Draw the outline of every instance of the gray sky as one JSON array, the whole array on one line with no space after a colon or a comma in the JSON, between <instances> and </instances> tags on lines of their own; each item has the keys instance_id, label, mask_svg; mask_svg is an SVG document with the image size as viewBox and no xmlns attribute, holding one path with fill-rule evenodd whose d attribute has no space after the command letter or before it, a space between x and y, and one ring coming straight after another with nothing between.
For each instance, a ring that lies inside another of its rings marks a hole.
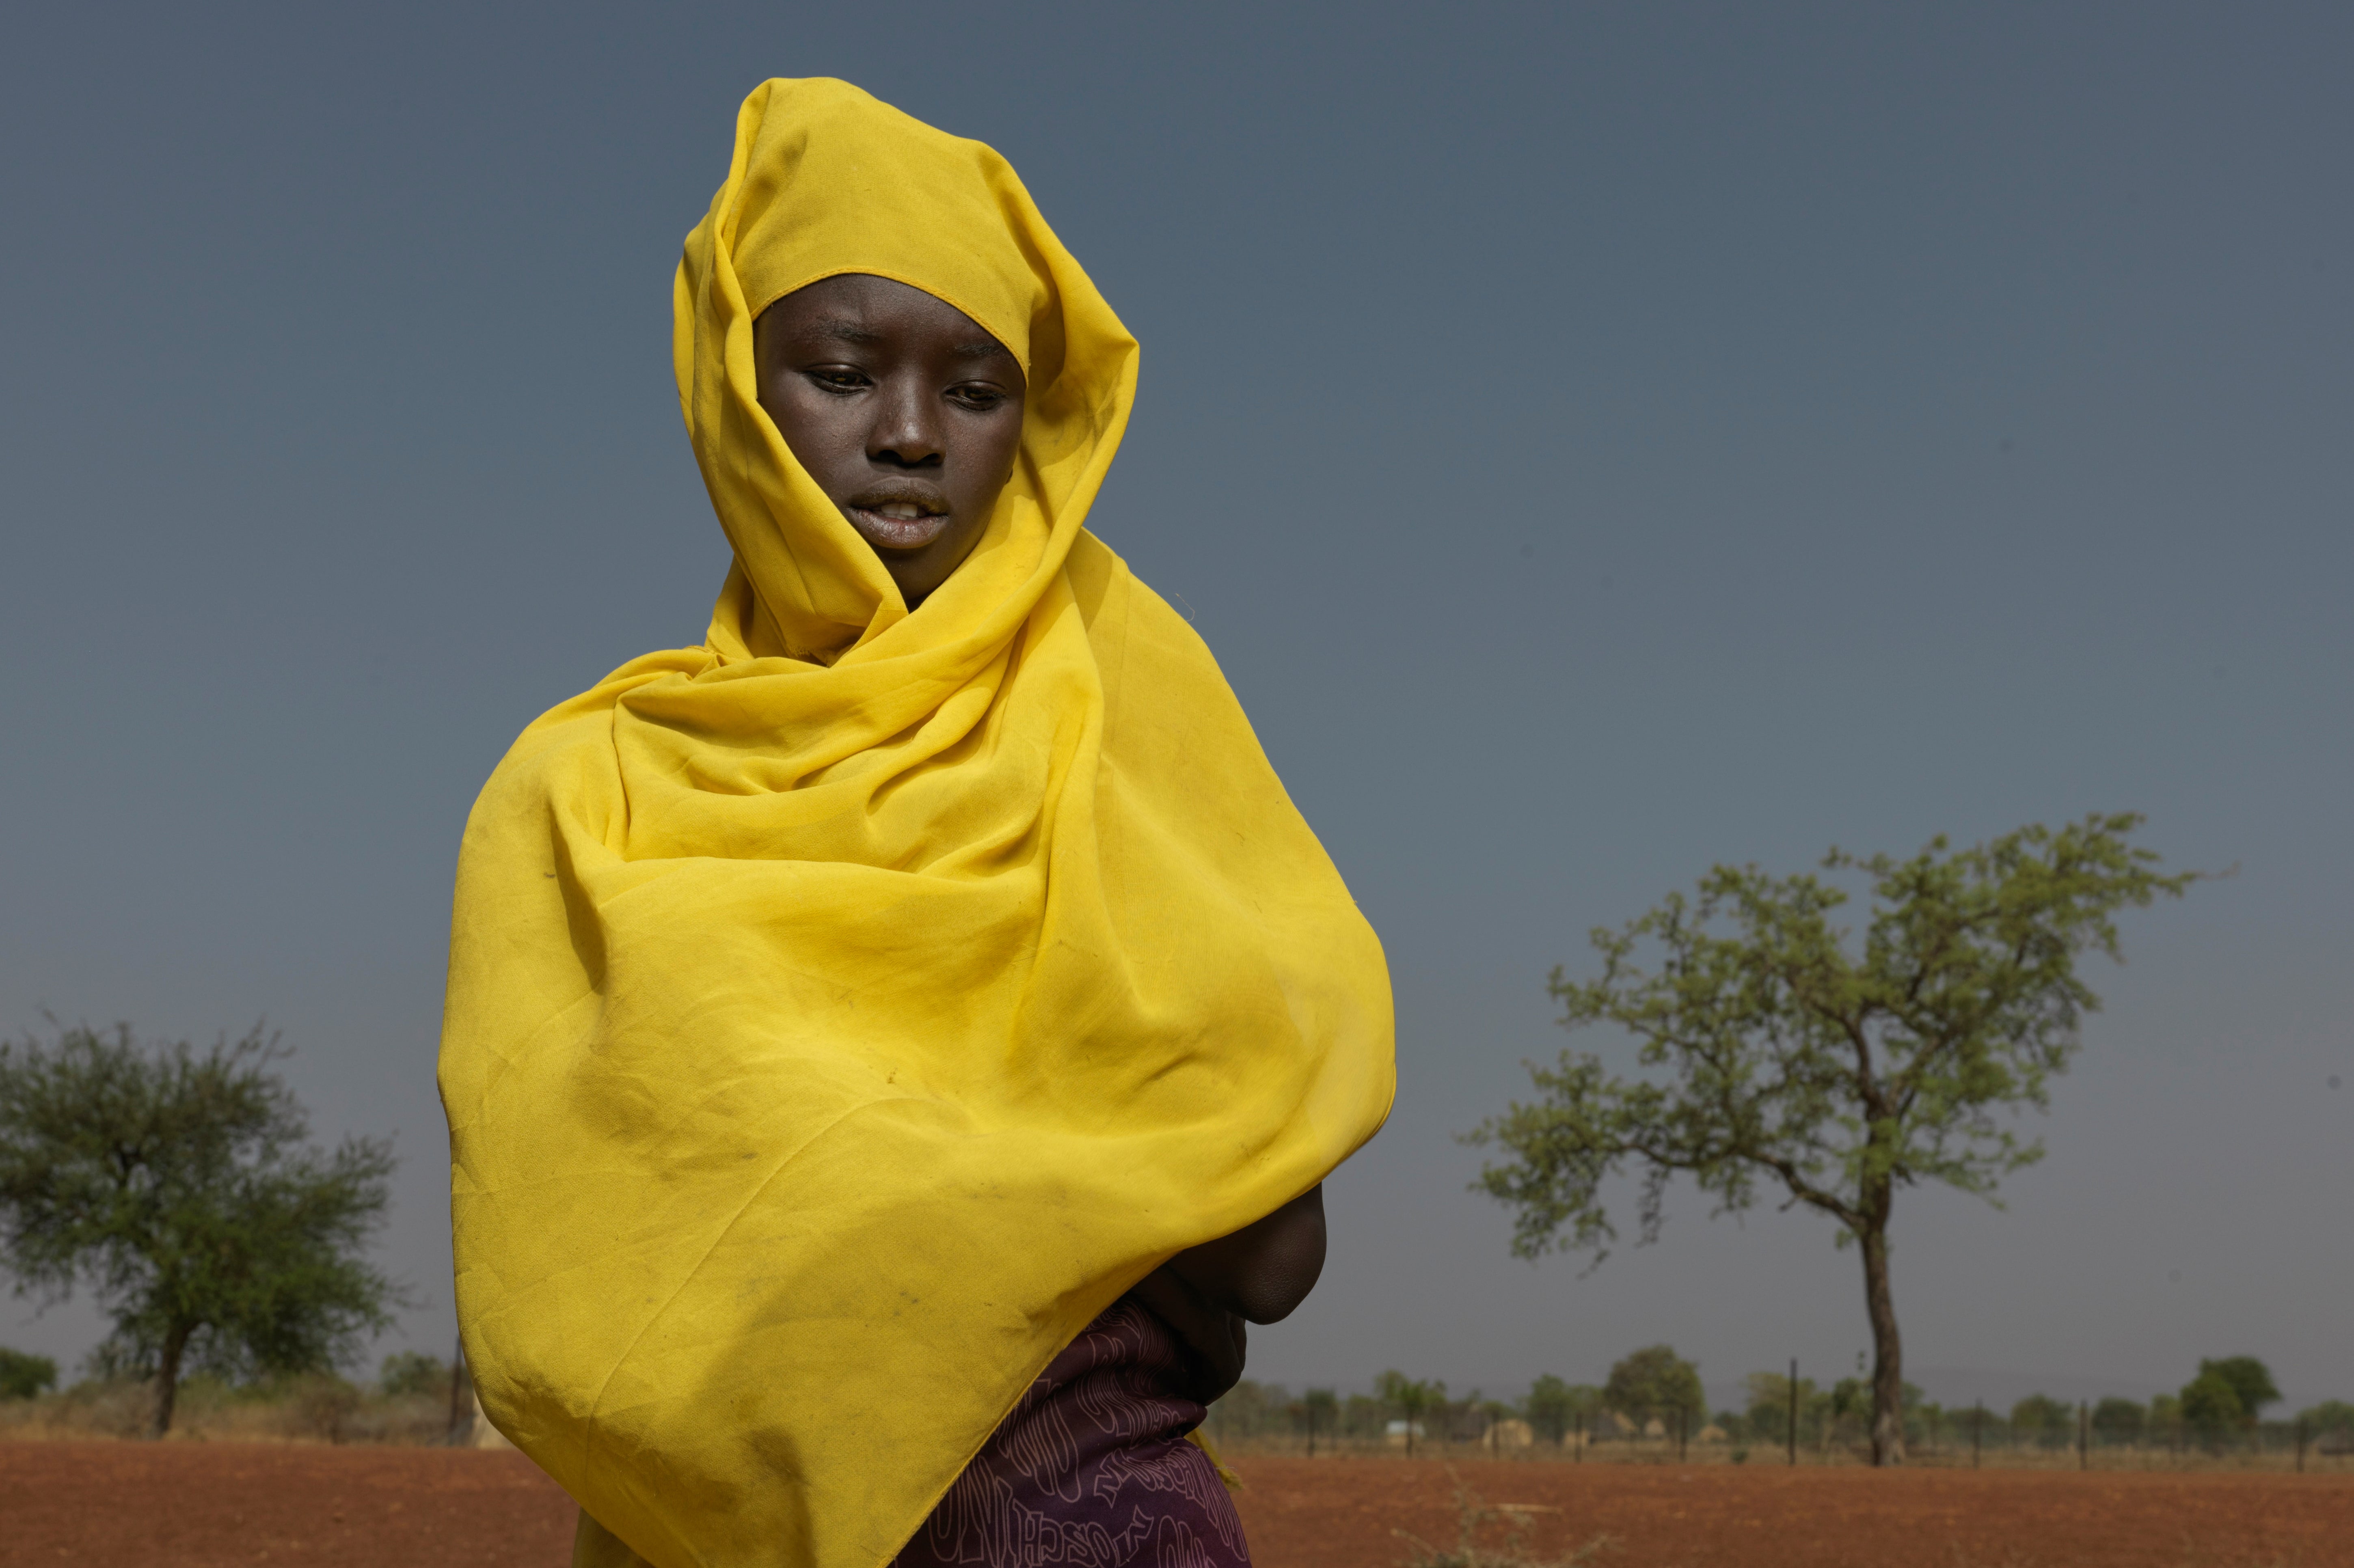
<instances>
[{"instance_id":1,"label":"gray sky","mask_svg":"<svg viewBox=\"0 0 2354 1568\"><path fill-rule=\"evenodd\" d=\"M1867 1343L1857 1265L1820 1220L1765 1211L1739 1226L1681 1197L1660 1245L1581 1269L1509 1258L1506 1215L1465 1191L1479 1158L1451 1139L1526 1086L1520 1061L1555 1051L1544 972L1720 859L1799 870L1833 842L1868 851L2130 808L2173 864L2240 872L2125 925L2129 968L2091 970L2106 1001L2007 1210L1924 1193L1898 1212L1895 1285L1914 1376L1947 1399L2172 1388L2206 1355L2262 1354L2294 1403L2354 1394L2348 1166L2354 1099L2348 913L2354 278L2352 13L2329 6L48 6L14 17L0 61L0 1030L58 1016L207 1038L269 1015L323 1132L396 1132L406 1160L385 1256L430 1298L386 1345L448 1346L446 1148L431 1086L452 856L471 797L520 726L628 656L698 640L726 556L683 438L667 358L671 268L724 170L735 104L763 76L833 74L1004 153L1144 345L1142 401L1094 525L1199 624L1389 948L1398 996L1402 1097L1385 1133L1332 1182L1333 1261L1310 1305L1257 1340L1254 1376L1358 1385L1387 1365L1499 1393L1670 1340L1717 1388L1790 1357L1837 1376ZM0 1341L79 1357L95 1319L0 1301Z\"/></svg>"}]
</instances>

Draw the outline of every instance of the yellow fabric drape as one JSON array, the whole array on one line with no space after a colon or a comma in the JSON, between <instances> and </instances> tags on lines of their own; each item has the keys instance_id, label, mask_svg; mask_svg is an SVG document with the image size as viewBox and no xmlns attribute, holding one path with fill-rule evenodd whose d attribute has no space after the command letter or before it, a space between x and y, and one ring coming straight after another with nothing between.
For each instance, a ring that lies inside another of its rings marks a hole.
<instances>
[{"instance_id":1,"label":"yellow fabric drape","mask_svg":"<svg viewBox=\"0 0 2354 1568\"><path fill-rule=\"evenodd\" d=\"M872 1568L892 1557L1044 1364L1102 1308L1173 1253L1245 1225L1316 1183L1376 1130L1394 1092L1390 1001L1379 944L1278 781L1204 645L1082 524L1132 405L1137 347L993 151L934 131L840 81L769 81L743 104L728 179L687 241L676 284L676 375L690 439L736 558L704 646L647 654L531 724L499 766L470 817L460 859L440 1083L451 1129L458 1315L485 1411L584 1506L583 1560ZM1023 358L1031 383L1017 470L969 560L915 613L757 406L750 323L769 302L844 271L896 277L958 305Z\"/></svg>"}]
</instances>

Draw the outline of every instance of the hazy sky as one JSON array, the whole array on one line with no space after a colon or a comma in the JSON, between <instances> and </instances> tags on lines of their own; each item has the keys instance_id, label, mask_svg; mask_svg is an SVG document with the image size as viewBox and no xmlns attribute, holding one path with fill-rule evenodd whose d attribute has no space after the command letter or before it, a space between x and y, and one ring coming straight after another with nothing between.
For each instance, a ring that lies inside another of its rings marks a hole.
<instances>
[{"instance_id":1,"label":"hazy sky","mask_svg":"<svg viewBox=\"0 0 2354 1568\"><path fill-rule=\"evenodd\" d=\"M637 652L697 641L727 558L683 437L668 361L671 269L724 172L736 103L762 77L833 74L1004 154L1144 345L1142 400L1093 525L1199 625L1389 948L1398 1000L1402 1097L1388 1129L1331 1184L1333 1259L1310 1304L1256 1340L1254 1376L1358 1385L1387 1365L1499 1393L1670 1340L1723 1387L1790 1357L1837 1376L1868 1342L1857 1266L1821 1220L1765 1210L1739 1226L1684 1193L1659 1245L1581 1268L1511 1259L1506 1214L1465 1191L1479 1158L1452 1139L1526 1086L1522 1060L1555 1052L1545 971L1721 859L1800 870L1833 842L1865 851L2131 808L2172 864L2239 872L2124 925L2129 967L2090 969L2107 1003L2040 1130L2052 1151L1997 1211L1948 1194L1905 1194L1894 1277L1912 1375L1947 1399L2169 1389L2204 1355L2261 1354L2294 1403L2354 1394L2349 866L2354 866L2354 13L2340 5L931 6L44 6L16 15L0 54L0 1031L82 1019L202 1039L270 1017L322 1132L395 1133L405 1161L384 1255L429 1298L383 1347L448 1348L447 1152L432 1082L452 861L471 798L522 724ZM95 1319L0 1300L0 1341L79 1357Z\"/></svg>"}]
</instances>

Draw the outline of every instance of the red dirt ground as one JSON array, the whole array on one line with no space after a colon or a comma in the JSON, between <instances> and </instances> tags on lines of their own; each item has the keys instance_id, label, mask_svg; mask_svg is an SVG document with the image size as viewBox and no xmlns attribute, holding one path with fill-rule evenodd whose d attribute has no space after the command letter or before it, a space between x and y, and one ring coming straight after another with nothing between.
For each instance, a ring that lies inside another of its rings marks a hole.
<instances>
[{"instance_id":1,"label":"red dirt ground","mask_svg":"<svg viewBox=\"0 0 2354 1568\"><path fill-rule=\"evenodd\" d=\"M1605 1568L2354 1568L2354 1476L2042 1471L1584 1466L1469 1462L1456 1468L1490 1502L1549 1506L1532 1544L1545 1555L1609 1534L1617 1546L1592 1561ZM273 1445L0 1442L0 1565L209 1568L261 1563L342 1568L561 1568L568 1560L572 1507L557 1488L514 1453ZM1397 1528L1451 1549L1456 1519L1450 1478L1438 1462L1242 1457L1240 1505L1259 1568L1393 1568L1407 1554Z\"/></svg>"},{"instance_id":2,"label":"red dirt ground","mask_svg":"<svg viewBox=\"0 0 2354 1568\"><path fill-rule=\"evenodd\" d=\"M1616 1547L1593 1557L1596 1568L2354 1568L2354 1476L1996 1470L1744 1467L1471 1462L1455 1467L1462 1480L1489 1503L1533 1503L1563 1510L1541 1515L1530 1545L1549 1557L1607 1534ZM1452 1482L1440 1463L1260 1457L1238 1462L1246 1488L1237 1498L1258 1568L1390 1568L1406 1553L1395 1528L1450 1551L1458 1539Z\"/></svg>"},{"instance_id":3,"label":"red dirt ground","mask_svg":"<svg viewBox=\"0 0 2354 1568\"><path fill-rule=\"evenodd\" d=\"M348 1568L564 1567L568 1562L574 1510L564 1493L518 1453L467 1450L186 1442L162 1443L0 1442L0 1565L41 1564L48 1568L225 1568L228 1564Z\"/></svg>"}]
</instances>

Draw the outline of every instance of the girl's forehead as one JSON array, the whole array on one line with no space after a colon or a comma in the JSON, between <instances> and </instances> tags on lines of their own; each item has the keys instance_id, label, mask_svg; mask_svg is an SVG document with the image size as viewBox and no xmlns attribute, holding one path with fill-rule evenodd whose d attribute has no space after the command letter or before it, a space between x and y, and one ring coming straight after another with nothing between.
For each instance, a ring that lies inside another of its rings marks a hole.
<instances>
[{"instance_id":1,"label":"girl's forehead","mask_svg":"<svg viewBox=\"0 0 2354 1568\"><path fill-rule=\"evenodd\" d=\"M876 347L914 343L945 353L950 358L975 364L1012 361L1018 373L1018 360L1007 347L955 305L910 285L868 275L844 274L812 283L778 301L762 317L771 335L810 347L830 343L854 347Z\"/></svg>"}]
</instances>

